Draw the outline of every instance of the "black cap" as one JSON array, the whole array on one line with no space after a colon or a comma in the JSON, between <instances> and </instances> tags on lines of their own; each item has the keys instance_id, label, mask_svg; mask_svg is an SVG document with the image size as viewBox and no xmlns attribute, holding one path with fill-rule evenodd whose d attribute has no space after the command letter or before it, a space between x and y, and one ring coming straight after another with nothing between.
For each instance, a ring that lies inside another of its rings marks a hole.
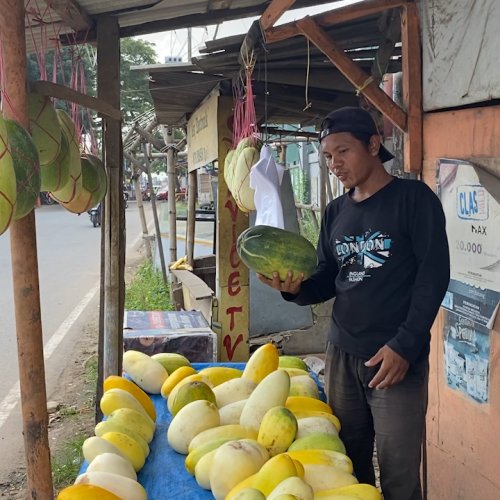
<instances>
[{"instance_id":1,"label":"black cap","mask_svg":"<svg viewBox=\"0 0 500 500\"><path fill-rule=\"evenodd\" d=\"M319 139L320 141L328 135L336 133L346 132L362 134L370 137L373 135L380 135L372 116L364 109L357 107L343 107L329 113L322 123ZM382 144L380 144L379 155L382 162L390 161L395 156L387 150Z\"/></svg>"}]
</instances>

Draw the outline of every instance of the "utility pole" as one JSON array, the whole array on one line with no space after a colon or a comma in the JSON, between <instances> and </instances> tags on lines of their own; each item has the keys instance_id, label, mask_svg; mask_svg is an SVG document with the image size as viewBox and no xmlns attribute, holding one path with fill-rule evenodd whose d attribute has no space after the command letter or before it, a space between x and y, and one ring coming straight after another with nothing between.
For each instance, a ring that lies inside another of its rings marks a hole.
<instances>
[{"instance_id":1,"label":"utility pole","mask_svg":"<svg viewBox=\"0 0 500 500\"><path fill-rule=\"evenodd\" d=\"M187 42L188 46L188 62L191 62L192 56L192 29L193 28L189 27L187 29L188 38Z\"/></svg>"}]
</instances>

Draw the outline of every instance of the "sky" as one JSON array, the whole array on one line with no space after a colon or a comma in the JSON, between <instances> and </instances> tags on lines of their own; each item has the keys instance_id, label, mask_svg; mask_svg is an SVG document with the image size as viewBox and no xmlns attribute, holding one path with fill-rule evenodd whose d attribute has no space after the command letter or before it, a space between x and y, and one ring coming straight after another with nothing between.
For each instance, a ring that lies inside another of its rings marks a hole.
<instances>
[{"instance_id":1,"label":"sky","mask_svg":"<svg viewBox=\"0 0 500 500\"><path fill-rule=\"evenodd\" d=\"M157 54L159 63L164 63L167 56L181 57L183 62L188 62L187 28L186 29L141 36L137 38L149 41L155 44ZM223 23L217 27L212 25L205 28L192 28L192 55L195 56L199 54L199 49L204 47L205 41L217 38L221 38L237 34L242 34L247 32L252 23L257 17L242 19ZM357 2L362 0L343 0L341 1L333 2L319 6L292 10L285 13L276 24L277 25L303 18L307 15L311 15L315 14Z\"/></svg>"}]
</instances>

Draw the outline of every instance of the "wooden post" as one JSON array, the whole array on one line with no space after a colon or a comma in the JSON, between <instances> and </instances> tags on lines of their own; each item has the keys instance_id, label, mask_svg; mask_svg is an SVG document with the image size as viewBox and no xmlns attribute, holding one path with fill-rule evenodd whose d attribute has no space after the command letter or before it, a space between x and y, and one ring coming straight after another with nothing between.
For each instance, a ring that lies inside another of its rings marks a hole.
<instances>
[{"instance_id":1,"label":"wooden post","mask_svg":"<svg viewBox=\"0 0 500 500\"><path fill-rule=\"evenodd\" d=\"M147 149L146 143L143 143L142 147L144 156L145 165L147 173L148 178L148 182L150 186L150 193L153 216L158 249L161 269L164 282L167 283L167 275L162 242L157 209L156 202L156 195L152 187L153 185L151 171Z\"/></svg>"},{"instance_id":2,"label":"wooden post","mask_svg":"<svg viewBox=\"0 0 500 500\"><path fill-rule=\"evenodd\" d=\"M223 169L224 163L232 137L232 132L228 126L232 113L232 102L230 98L218 97L218 103L217 120L218 124L218 154L219 168L217 202L217 214L216 289L218 316L219 320L217 326L212 323L212 329L218 333L219 345L219 357L221 361L246 361L249 356L249 271L239 258L236 248L237 236L248 227L248 215L239 210L234 199L231 195L224 180Z\"/></svg>"},{"instance_id":3,"label":"wooden post","mask_svg":"<svg viewBox=\"0 0 500 500\"><path fill-rule=\"evenodd\" d=\"M47 399L46 395L38 268L35 215L34 210L22 219L11 222L10 235L16 327L24 443L27 469L27 497L33 499L46 499L53 498L53 491L48 433ZM25 19L24 2L17 0L0 0L0 39L3 50L3 89L2 100L4 117L18 120L27 130L29 125L26 90L26 68ZM6 450L4 460L10 460Z\"/></svg>"},{"instance_id":4,"label":"wooden post","mask_svg":"<svg viewBox=\"0 0 500 500\"><path fill-rule=\"evenodd\" d=\"M104 336L102 359L104 379L111 375L121 374L123 346L124 282L124 263L125 253L123 184L121 125L119 121L108 119L103 121L104 131L104 158L108 176L108 190L105 200L104 220L105 246ZM120 110L120 47L118 23L115 17L101 17L97 24L98 97Z\"/></svg>"},{"instance_id":5,"label":"wooden post","mask_svg":"<svg viewBox=\"0 0 500 500\"><path fill-rule=\"evenodd\" d=\"M173 147L174 143L174 138L173 129L167 126L164 130L164 136L166 144L168 148L167 153L167 165L168 187L168 202L169 226L170 261L174 263L177 259L177 238L176 215L176 203L175 194L177 182L176 181L176 165L175 152Z\"/></svg>"},{"instance_id":6,"label":"wooden post","mask_svg":"<svg viewBox=\"0 0 500 500\"><path fill-rule=\"evenodd\" d=\"M401 13L401 27L403 78L403 100L408 116L407 128L404 138L403 159L405 172L413 172L418 173L422 170L423 148L422 89L422 67L420 38L418 22L418 10L416 5L412 3L404 6Z\"/></svg>"},{"instance_id":7,"label":"wooden post","mask_svg":"<svg viewBox=\"0 0 500 500\"><path fill-rule=\"evenodd\" d=\"M188 263L194 267L194 247L196 219L196 210L197 188L197 170L194 170L188 173L188 204L187 223L186 246L186 252Z\"/></svg>"},{"instance_id":8,"label":"wooden post","mask_svg":"<svg viewBox=\"0 0 500 500\"><path fill-rule=\"evenodd\" d=\"M327 186L330 187L330 193L331 191L331 186L329 185L328 170L324 156L319 152L318 158L319 162L320 178L320 195L319 199L320 217L323 217L327 202L326 200ZM316 216L313 211L314 219Z\"/></svg>"},{"instance_id":9,"label":"wooden post","mask_svg":"<svg viewBox=\"0 0 500 500\"><path fill-rule=\"evenodd\" d=\"M138 180L140 173L139 169L136 167L134 167L134 174L133 178L135 194L141 225L143 237L143 241L145 246L147 258L152 262L153 260L151 245L149 238L148 228L144 210L144 207L142 194Z\"/></svg>"}]
</instances>

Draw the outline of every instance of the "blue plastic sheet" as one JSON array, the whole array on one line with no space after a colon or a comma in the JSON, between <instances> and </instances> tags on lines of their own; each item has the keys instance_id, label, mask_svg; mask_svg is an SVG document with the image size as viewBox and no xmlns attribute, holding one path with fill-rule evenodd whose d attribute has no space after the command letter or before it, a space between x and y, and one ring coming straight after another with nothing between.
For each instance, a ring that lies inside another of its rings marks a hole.
<instances>
[{"instance_id":1,"label":"blue plastic sheet","mask_svg":"<svg viewBox=\"0 0 500 500\"><path fill-rule=\"evenodd\" d=\"M157 417L155 434L150 444L150 453L143 468L138 472L138 480L146 490L149 500L168 500L172 499L193 500L213 500L213 496L210 491L204 490L197 484L195 478L189 474L185 468L184 463L186 456L175 452L169 445L167 441L167 430L172 418L166 404L166 400L159 395L151 395L156 411ZM246 363L193 363L193 367L198 371L209 366L226 366L243 370ZM316 380L320 389L320 395L324 401L324 393L315 376L311 373ZM84 462L80 471L82 474L86 469L88 463Z\"/></svg>"}]
</instances>

